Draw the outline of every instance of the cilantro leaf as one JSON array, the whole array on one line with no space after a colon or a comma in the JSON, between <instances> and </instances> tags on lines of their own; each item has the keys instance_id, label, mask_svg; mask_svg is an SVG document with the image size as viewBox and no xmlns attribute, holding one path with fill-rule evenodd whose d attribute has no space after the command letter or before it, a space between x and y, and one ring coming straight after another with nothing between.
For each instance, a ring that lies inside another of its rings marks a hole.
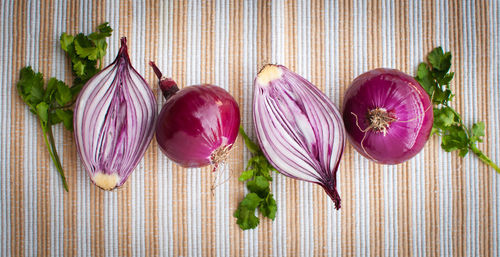
<instances>
[{"instance_id":1,"label":"cilantro leaf","mask_svg":"<svg viewBox=\"0 0 500 257\"><path fill-rule=\"evenodd\" d=\"M435 89L435 82L432 78L431 73L426 63L421 63L418 67L416 79L424 89L430 96L434 94L433 93Z\"/></svg>"},{"instance_id":2,"label":"cilantro leaf","mask_svg":"<svg viewBox=\"0 0 500 257\"><path fill-rule=\"evenodd\" d=\"M248 169L250 170L247 170L243 172L242 173L239 178L239 182L240 181L242 182L247 180L253 177L254 175L254 170L252 169Z\"/></svg>"},{"instance_id":3,"label":"cilantro leaf","mask_svg":"<svg viewBox=\"0 0 500 257\"><path fill-rule=\"evenodd\" d=\"M97 51L96 47L92 41L81 33L76 36L74 41L76 53L77 53L78 57L83 58L87 58L90 60L97 60Z\"/></svg>"},{"instance_id":4,"label":"cilantro leaf","mask_svg":"<svg viewBox=\"0 0 500 257\"><path fill-rule=\"evenodd\" d=\"M449 104L454 95L452 93L449 85L454 76L454 72L450 72L452 56L450 52L445 53L441 47L437 47L430 52L427 57L428 64L423 62L419 64L415 78L429 95L434 106L433 110L434 114L434 123L431 131L431 135L437 134L442 136L442 141L441 146L446 152L459 151L459 156L465 157L469 151L472 151L480 160L494 168L500 174L500 168L477 148L476 143L481 141L485 134L485 126L484 122L475 123L469 131L460 116Z\"/></svg>"},{"instance_id":5,"label":"cilantro leaf","mask_svg":"<svg viewBox=\"0 0 500 257\"><path fill-rule=\"evenodd\" d=\"M50 78L47 84L44 96L44 101L47 102L52 102L54 96L57 90L57 84L58 80L57 79L52 77L53 78Z\"/></svg>"},{"instance_id":6,"label":"cilantro leaf","mask_svg":"<svg viewBox=\"0 0 500 257\"><path fill-rule=\"evenodd\" d=\"M434 108L434 126L439 129L443 130L450 126L454 124L458 121L454 111L450 108L450 107L447 106L440 108Z\"/></svg>"},{"instance_id":7,"label":"cilantro leaf","mask_svg":"<svg viewBox=\"0 0 500 257\"><path fill-rule=\"evenodd\" d=\"M262 214L262 215L271 219L272 220L276 219L275 218L275 215L277 211L277 207L275 199L273 198L273 194L268 194L268 195L264 201L260 204L259 210Z\"/></svg>"},{"instance_id":8,"label":"cilantro leaf","mask_svg":"<svg viewBox=\"0 0 500 257\"><path fill-rule=\"evenodd\" d=\"M449 84L454 77L454 72L450 72L450 73L445 74L443 77L438 80L438 83L444 85L449 85Z\"/></svg>"},{"instance_id":9,"label":"cilantro leaf","mask_svg":"<svg viewBox=\"0 0 500 257\"><path fill-rule=\"evenodd\" d=\"M110 37L112 32L113 32L113 29L110 27L108 22L107 22L100 24L98 27L99 32L105 37Z\"/></svg>"},{"instance_id":10,"label":"cilantro leaf","mask_svg":"<svg viewBox=\"0 0 500 257\"><path fill-rule=\"evenodd\" d=\"M68 192L68 188L60 160L58 155L56 149L51 126L62 122L65 128L69 130L73 130L73 113L71 106L85 83L92 77L100 71L100 67L97 67L97 59L102 58L106 53L107 44L105 39L111 35L112 30L106 22L98 27L98 31L91 34L93 36L86 36L81 33L75 36L70 35L66 33L61 34L59 40L61 48L66 54L71 61L74 78L71 88L63 82L54 78L50 78L45 88L43 76L40 72L35 73L30 66L25 67L20 70L19 80L16 85L17 91L21 98L28 106L31 112L37 116L40 121L41 126L48 151L55 166L62 179L64 189Z\"/></svg>"},{"instance_id":11,"label":"cilantro leaf","mask_svg":"<svg viewBox=\"0 0 500 257\"><path fill-rule=\"evenodd\" d=\"M257 208L263 216L274 220L277 209L277 205L273 196L270 192L270 182L272 178L270 174L274 169L263 154L258 145L249 138L240 126L240 133L244 139L247 147L254 156L249 159L246 170L240 175L239 180L242 181L247 181L247 188L250 193L246 195L244 199L240 203L233 215L237 219L236 223L244 230L255 228L261 220L254 214Z\"/></svg>"},{"instance_id":12,"label":"cilantro leaf","mask_svg":"<svg viewBox=\"0 0 500 257\"><path fill-rule=\"evenodd\" d=\"M437 47L430 52L428 56L428 60L430 64L431 64L433 68L440 72L444 72L445 75L448 72L451 67L451 59L452 57L450 52L448 52L444 53L442 47Z\"/></svg>"},{"instance_id":13,"label":"cilantro leaf","mask_svg":"<svg viewBox=\"0 0 500 257\"><path fill-rule=\"evenodd\" d=\"M57 103L61 106L64 106L72 101L73 97L73 95L70 89L64 82L56 80L57 90L55 95Z\"/></svg>"},{"instance_id":14,"label":"cilantro leaf","mask_svg":"<svg viewBox=\"0 0 500 257\"><path fill-rule=\"evenodd\" d=\"M56 109L55 112L56 116L63 122L65 128L72 132L73 129L73 112L72 110L68 110Z\"/></svg>"},{"instance_id":15,"label":"cilantro leaf","mask_svg":"<svg viewBox=\"0 0 500 257\"><path fill-rule=\"evenodd\" d=\"M70 49L74 41L74 37L65 33L62 33L60 37L60 44L62 49L66 52L70 51Z\"/></svg>"},{"instance_id":16,"label":"cilantro leaf","mask_svg":"<svg viewBox=\"0 0 500 257\"><path fill-rule=\"evenodd\" d=\"M250 192L254 192L258 194L262 198L266 197L269 193L270 189L268 180L262 176L257 176L252 180L247 182L247 187Z\"/></svg>"},{"instance_id":17,"label":"cilantro leaf","mask_svg":"<svg viewBox=\"0 0 500 257\"><path fill-rule=\"evenodd\" d=\"M442 143L441 145L444 150L448 152L455 150L459 150L468 147L468 143L467 134L465 130L460 126L456 125L446 127L442 138Z\"/></svg>"},{"instance_id":18,"label":"cilantro leaf","mask_svg":"<svg viewBox=\"0 0 500 257\"><path fill-rule=\"evenodd\" d=\"M256 228L259 223L259 218L255 214L255 210L260 204L264 200L254 193L248 193L245 197L240 203L233 216L237 218L237 223L243 230Z\"/></svg>"},{"instance_id":19,"label":"cilantro leaf","mask_svg":"<svg viewBox=\"0 0 500 257\"><path fill-rule=\"evenodd\" d=\"M46 102L40 102L36 107L38 117L39 117L41 121L45 123L48 122L49 118L48 112L49 106Z\"/></svg>"},{"instance_id":20,"label":"cilantro leaf","mask_svg":"<svg viewBox=\"0 0 500 257\"><path fill-rule=\"evenodd\" d=\"M73 70L76 74L76 75L81 77L85 75L85 65L80 58L76 58L72 60L73 66Z\"/></svg>"},{"instance_id":21,"label":"cilantro leaf","mask_svg":"<svg viewBox=\"0 0 500 257\"><path fill-rule=\"evenodd\" d=\"M486 136L485 135L485 125L483 121L473 124L471 132L471 141L476 142L482 142L482 137Z\"/></svg>"},{"instance_id":22,"label":"cilantro leaf","mask_svg":"<svg viewBox=\"0 0 500 257\"><path fill-rule=\"evenodd\" d=\"M20 73L20 77L18 83L16 84L17 90L23 100L30 108L33 113L36 113L36 107L43 99L45 94L45 90L43 86L43 75L40 73L35 73L30 66L28 66L21 69Z\"/></svg>"}]
</instances>

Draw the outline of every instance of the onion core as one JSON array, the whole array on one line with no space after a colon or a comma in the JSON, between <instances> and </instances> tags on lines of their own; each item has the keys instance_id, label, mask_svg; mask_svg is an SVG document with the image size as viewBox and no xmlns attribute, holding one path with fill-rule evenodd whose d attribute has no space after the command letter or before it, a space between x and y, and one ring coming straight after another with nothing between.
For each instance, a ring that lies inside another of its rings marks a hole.
<instances>
[{"instance_id":1,"label":"onion core","mask_svg":"<svg viewBox=\"0 0 500 257\"><path fill-rule=\"evenodd\" d=\"M356 150L367 158L383 164L397 164L405 161L416 155L424 146L429 136L433 122L433 111L429 96L414 78L396 69L386 69L380 68L364 73L356 78L346 92L343 105L343 118L349 140Z\"/></svg>"}]
</instances>

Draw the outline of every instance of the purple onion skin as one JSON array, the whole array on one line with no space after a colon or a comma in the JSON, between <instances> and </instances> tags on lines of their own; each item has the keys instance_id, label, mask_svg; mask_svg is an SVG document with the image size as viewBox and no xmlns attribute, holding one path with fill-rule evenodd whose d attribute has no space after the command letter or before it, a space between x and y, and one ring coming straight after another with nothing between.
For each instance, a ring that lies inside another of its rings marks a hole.
<instances>
[{"instance_id":1,"label":"purple onion skin","mask_svg":"<svg viewBox=\"0 0 500 257\"><path fill-rule=\"evenodd\" d=\"M169 98L163 107L160 113L156 128L156 139L161 149L166 156L175 162L185 167L201 167L209 164L213 164L212 154L218 149L231 148L237 138L240 119L240 114L238 105L234 99L228 92L221 88L213 85L196 85L186 87L177 92Z\"/></svg>"},{"instance_id":2,"label":"purple onion skin","mask_svg":"<svg viewBox=\"0 0 500 257\"><path fill-rule=\"evenodd\" d=\"M398 164L408 160L420 152L429 137L433 123L433 109L429 96L414 78L400 71L393 69L378 68L362 74L355 79L346 91L343 106L343 118L349 141L357 151L367 158L382 164ZM368 113L377 108L383 108L395 119L387 126L386 135L382 131L371 128L367 129L371 124ZM357 115L359 127L356 122Z\"/></svg>"}]
</instances>

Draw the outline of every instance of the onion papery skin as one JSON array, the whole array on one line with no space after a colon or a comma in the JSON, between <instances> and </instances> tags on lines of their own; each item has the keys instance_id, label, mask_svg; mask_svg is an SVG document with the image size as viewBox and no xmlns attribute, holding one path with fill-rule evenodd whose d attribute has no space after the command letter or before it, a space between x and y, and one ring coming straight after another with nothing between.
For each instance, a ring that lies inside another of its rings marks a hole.
<instances>
[{"instance_id":1,"label":"onion papery skin","mask_svg":"<svg viewBox=\"0 0 500 257\"><path fill-rule=\"evenodd\" d=\"M126 39L122 37L120 50L114 62L97 74L85 84L77 99L74 111L74 134L78 153L92 182L101 188L107 190L111 190L124 184L143 156L153 136L158 111L154 94L145 80L131 65L127 50Z\"/></svg>"},{"instance_id":2,"label":"onion papery skin","mask_svg":"<svg viewBox=\"0 0 500 257\"><path fill-rule=\"evenodd\" d=\"M350 142L358 152L367 158L382 164L398 164L408 160L421 151L429 137L433 122L433 110L429 96L414 78L398 70L392 69L379 68L362 74L355 79L345 93L343 105L343 117L346 130ZM369 111L377 108L386 110L394 120L387 126L385 136L383 132L368 128L371 123L368 116ZM358 119L358 126L356 122L356 115Z\"/></svg>"},{"instance_id":3,"label":"onion papery skin","mask_svg":"<svg viewBox=\"0 0 500 257\"><path fill-rule=\"evenodd\" d=\"M341 206L341 200L336 188L336 175L345 145L345 134L342 119L339 112L332 102L315 86L304 78L281 65L275 65L267 64L259 73L254 82L254 119L255 131L262 151L271 164L281 173L289 177L321 185L335 204L338 210Z\"/></svg>"},{"instance_id":4,"label":"onion papery skin","mask_svg":"<svg viewBox=\"0 0 500 257\"><path fill-rule=\"evenodd\" d=\"M216 166L226 158L237 137L240 120L240 114L238 105L233 97L224 89L214 85L205 84L185 87L169 97L160 112L156 129L156 139L162 151L167 157L181 166L191 168L205 166L211 164Z\"/></svg>"}]
</instances>

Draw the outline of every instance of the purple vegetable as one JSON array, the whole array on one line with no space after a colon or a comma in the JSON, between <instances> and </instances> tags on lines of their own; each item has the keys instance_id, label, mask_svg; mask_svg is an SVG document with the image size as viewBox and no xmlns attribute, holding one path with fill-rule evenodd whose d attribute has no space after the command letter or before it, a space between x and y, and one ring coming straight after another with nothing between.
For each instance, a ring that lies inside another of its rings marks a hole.
<instances>
[{"instance_id":1,"label":"purple vegetable","mask_svg":"<svg viewBox=\"0 0 500 257\"><path fill-rule=\"evenodd\" d=\"M156 139L163 153L173 161L185 167L200 167L212 164L215 170L219 164L225 161L237 137L240 120L239 106L232 96L222 88L209 84L189 86L179 90L175 82L171 79L163 77L159 69L151 61L151 65L160 81L160 87L163 92L166 102L161 110L156 128Z\"/></svg>"},{"instance_id":2,"label":"purple vegetable","mask_svg":"<svg viewBox=\"0 0 500 257\"><path fill-rule=\"evenodd\" d=\"M364 73L356 78L346 92L343 105L343 118L349 140L358 152L367 158L383 164L397 164L405 161L416 155L423 147L428 139L433 123L433 109L428 95L414 78L400 71L393 69L384 69L380 68Z\"/></svg>"},{"instance_id":3,"label":"purple vegetable","mask_svg":"<svg viewBox=\"0 0 500 257\"><path fill-rule=\"evenodd\" d=\"M127 51L126 38L122 38L120 50L115 61L87 82L80 93L74 111L74 132L78 153L93 183L105 190L110 190L123 185L133 170L142 158L153 136L154 126L157 115L157 107L154 95L146 81L141 76L131 65Z\"/></svg>"},{"instance_id":4,"label":"purple vegetable","mask_svg":"<svg viewBox=\"0 0 500 257\"><path fill-rule=\"evenodd\" d=\"M313 84L297 74L280 65L266 65L258 74L254 83L254 116L255 130L262 150L269 162L281 173L289 177L321 185L334 202L337 209L341 208L341 200L336 188L336 175L345 145L345 137L343 123L339 112L332 102L319 90Z\"/></svg>"}]
</instances>

